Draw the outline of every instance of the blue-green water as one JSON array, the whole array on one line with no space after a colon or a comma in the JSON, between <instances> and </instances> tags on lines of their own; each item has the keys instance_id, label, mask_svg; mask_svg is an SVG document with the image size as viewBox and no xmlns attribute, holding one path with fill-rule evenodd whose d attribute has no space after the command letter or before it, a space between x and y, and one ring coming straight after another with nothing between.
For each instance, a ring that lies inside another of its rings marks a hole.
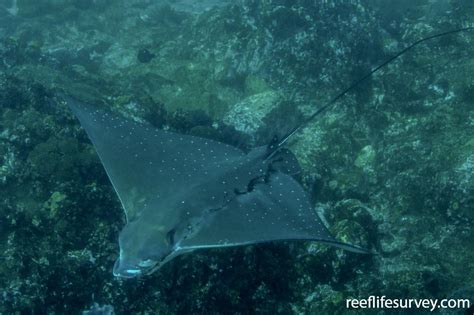
<instances>
[{"instance_id":1,"label":"blue-green water","mask_svg":"<svg viewBox=\"0 0 474 315\"><path fill-rule=\"evenodd\" d=\"M474 7L470 1L288 1L268 0L224 1L0 0L0 314L80 314L94 306L103 313L128 314L365 314L367 310L347 311L345 299L384 295L389 298L474 298L474 234L471 227L474 221L474 31L466 31L424 42L378 72L298 132L287 144L303 169L296 177L308 194L315 211L337 239L372 250L373 255L361 255L313 242L276 242L240 247L200 250L177 257L152 274L138 279L115 278L111 272L119 253L118 236L127 221L118 198L89 139L59 95L66 94L136 121L174 132L217 140L245 150L270 143L274 135L281 137L369 71L415 41L445 31L473 25ZM391 311L397 314L419 314L415 308ZM384 314L388 309L378 309L372 314ZM442 314L452 314L454 310L438 310Z\"/></svg>"}]
</instances>

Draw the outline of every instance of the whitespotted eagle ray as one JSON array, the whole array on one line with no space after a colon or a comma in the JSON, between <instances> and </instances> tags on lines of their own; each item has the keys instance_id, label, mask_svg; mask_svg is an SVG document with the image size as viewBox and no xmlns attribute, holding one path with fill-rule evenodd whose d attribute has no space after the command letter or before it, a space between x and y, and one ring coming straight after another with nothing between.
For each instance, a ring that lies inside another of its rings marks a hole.
<instances>
[{"instance_id":1,"label":"whitespotted eagle ray","mask_svg":"<svg viewBox=\"0 0 474 315\"><path fill-rule=\"evenodd\" d=\"M472 29L472 27L443 33L419 40L385 62L357 81L312 115L281 140L274 139L268 146L258 147L247 153L229 145L207 139L160 130L150 126L131 121L106 111L100 110L69 97L64 97L90 138L125 210L127 222L119 237L120 254L113 269L114 276L129 278L152 273L178 255L198 249L235 246L282 240L302 240L323 242L359 253L369 253L365 249L337 241L323 224L314 210L304 189L291 175L299 173L299 165L292 153L284 147L287 140L303 126L334 104L340 98L374 73L416 45L429 39Z\"/></svg>"}]
</instances>

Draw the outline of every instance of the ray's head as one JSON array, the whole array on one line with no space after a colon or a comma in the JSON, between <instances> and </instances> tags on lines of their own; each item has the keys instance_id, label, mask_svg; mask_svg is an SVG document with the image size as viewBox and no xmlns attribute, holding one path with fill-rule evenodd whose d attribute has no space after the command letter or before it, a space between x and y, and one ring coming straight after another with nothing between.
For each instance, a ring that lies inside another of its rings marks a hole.
<instances>
[{"instance_id":1,"label":"ray's head","mask_svg":"<svg viewBox=\"0 0 474 315\"><path fill-rule=\"evenodd\" d=\"M114 267L113 272L115 276L125 278L132 278L152 273L157 269L165 262L167 257L173 252L173 245L169 236L170 233L164 229L140 220L128 223L121 232L119 236L120 256L116 261Z\"/></svg>"}]
</instances>

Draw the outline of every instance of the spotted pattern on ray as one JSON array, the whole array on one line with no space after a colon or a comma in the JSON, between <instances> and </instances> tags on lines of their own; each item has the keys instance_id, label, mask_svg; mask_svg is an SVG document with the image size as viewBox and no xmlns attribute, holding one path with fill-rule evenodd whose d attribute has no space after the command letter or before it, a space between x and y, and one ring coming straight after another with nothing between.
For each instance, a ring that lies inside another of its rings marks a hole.
<instances>
[{"instance_id":1,"label":"spotted pattern on ray","mask_svg":"<svg viewBox=\"0 0 474 315\"><path fill-rule=\"evenodd\" d=\"M290 175L298 173L301 169L290 151L282 149L269 159L267 147L258 147L246 154L234 147L211 140L155 129L148 125L135 122L68 98L68 104L80 121L92 142L121 201L127 217L127 224L119 235L120 255L114 267L114 274L121 277L132 277L153 272L177 255L200 248L225 247L279 240L313 240L326 242L361 252L359 248L338 242L331 236L314 211L304 190Z\"/></svg>"}]
</instances>

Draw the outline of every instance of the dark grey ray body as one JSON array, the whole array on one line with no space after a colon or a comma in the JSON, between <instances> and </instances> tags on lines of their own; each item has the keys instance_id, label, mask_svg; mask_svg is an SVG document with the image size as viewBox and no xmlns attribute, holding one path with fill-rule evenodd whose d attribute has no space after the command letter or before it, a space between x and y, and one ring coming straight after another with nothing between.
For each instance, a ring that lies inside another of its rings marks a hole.
<instances>
[{"instance_id":1,"label":"dark grey ray body","mask_svg":"<svg viewBox=\"0 0 474 315\"><path fill-rule=\"evenodd\" d=\"M215 141L156 129L150 126L131 121L68 98L67 103L79 119L93 144L121 201L127 217L127 224L119 235L120 255L114 267L114 275L130 277L152 272L177 255L194 249L233 246L280 240L311 240L325 242L359 252L365 252L360 248L338 242L332 237L313 209L303 188L289 175L298 171L299 166L290 152L283 149L267 160L267 147L258 147L246 154L234 147Z\"/></svg>"}]
</instances>

